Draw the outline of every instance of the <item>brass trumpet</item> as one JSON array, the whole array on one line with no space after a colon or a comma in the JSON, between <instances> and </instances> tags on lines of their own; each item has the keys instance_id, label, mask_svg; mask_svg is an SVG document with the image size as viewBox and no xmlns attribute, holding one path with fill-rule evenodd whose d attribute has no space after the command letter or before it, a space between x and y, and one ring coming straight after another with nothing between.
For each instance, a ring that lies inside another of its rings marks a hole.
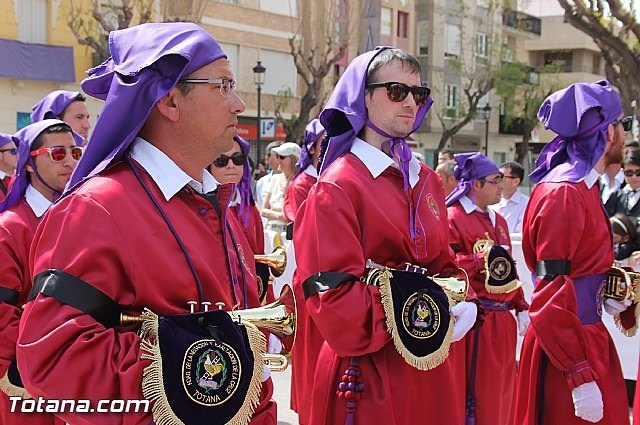
<instances>
[{"instance_id":1,"label":"brass trumpet","mask_svg":"<svg viewBox=\"0 0 640 425\"><path fill-rule=\"evenodd\" d=\"M283 346L281 354L286 354L290 352L295 341L296 331L296 323L297 313L293 291L289 285L284 285L280 297L274 302L264 306L250 309L240 310L235 310L230 312L231 316L240 323L247 322L278 337L281 341Z\"/></svg>"},{"instance_id":2,"label":"brass trumpet","mask_svg":"<svg viewBox=\"0 0 640 425\"><path fill-rule=\"evenodd\" d=\"M606 281L604 293L604 296L621 302L628 300L633 301L638 301L640 298L639 290L640 292L640 273L630 272L621 268L613 266L606 274Z\"/></svg>"},{"instance_id":3,"label":"brass trumpet","mask_svg":"<svg viewBox=\"0 0 640 425\"><path fill-rule=\"evenodd\" d=\"M282 244L276 246L272 253L263 255L254 255L254 260L259 263L267 265L274 277L278 277L282 275L286 268L287 261L286 250Z\"/></svg>"}]
</instances>

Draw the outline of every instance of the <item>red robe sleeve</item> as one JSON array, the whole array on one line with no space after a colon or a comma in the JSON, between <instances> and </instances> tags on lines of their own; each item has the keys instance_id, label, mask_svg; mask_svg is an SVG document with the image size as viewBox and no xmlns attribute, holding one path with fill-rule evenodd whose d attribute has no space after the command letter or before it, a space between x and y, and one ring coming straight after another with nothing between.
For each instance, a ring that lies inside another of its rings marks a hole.
<instances>
[{"instance_id":1,"label":"red robe sleeve","mask_svg":"<svg viewBox=\"0 0 640 425\"><path fill-rule=\"evenodd\" d=\"M310 192L306 202L298 212L297 222L298 230L294 234L294 240L298 270L301 280L294 280L298 286L316 272L341 272L361 276L365 268L365 260L360 240L362 232L355 207L347 194L339 187L330 183L318 182ZM390 336L386 329L385 316L378 288L374 286L368 286L359 281L342 283L339 287L313 295L306 300L306 308L325 340L336 354L343 357L358 356L378 351L390 341ZM344 332L345 325L349 327L349 332Z\"/></svg>"},{"instance_id":2,"label":"red robe sleeve","mask_svg":"<svg viewBox=\"0 0 640 425\"><path fill-rule=\"evenodd\" d=\"M530 309L531 324L545 353L554 366L563 372L570 388L574 388L598 378L589 364L585 347L588 342L585 338L582 325L578 316L577 303L573 275L560 275L550 281L537 279ZM572 260L572 269L576 268L578 261L574 261L578 250L591 248L580 246L580 239L574 235L581 235L585 230L585 216L588 210L582 197L573 185L557 185L556 188L530 205L530 209L527 213L526 238L530 238L535 255L536 261L549 260ZM528 266L535 269L535 263ZM596 248L592 254L597 255Z\"/></svg>"},{"instance_id":3,"label":"red robe sleeve","mask_svg":"<svg viewBox=\"0 0 640 425\"><path fill-rule=\"evenodd\" d=\"M106 328L90 316L70 306L61 304L56 300L41 294L26 306L21 323L17 349L17 359L25 387L35 397L50 399L89 399L94 407L100 399L143 399L141 387L142 373L150 361L140 359L140 339L135 332L119 332ZM131 258L127 253L127 239L109 213L93 200L80 196L69 196L46 215L36 233L31 252L31 259L34 275L48 268L60 269L98 288L121 305L130 305L135 297L127 278L136 265L121 259ZM75 425L149 424L152 419L151 413L131 413L123 414L97 414L59 413L60 417ZM88 223L92 223L92 231L86 233L81 230ZM91 258L81 254L87 247L91 247ZM73 214L65 214L65 205L74 210Z\"/></svg>"},{"instance_id":4,"label":"red robe sleeve","mask_svg":"<svg viewBox=\"0 0 640 425\"><path fill-rule=\"evenodd\" d=\"M23 287L24 275L21 261L27 262L28 246L21 246L17 243L19 239L3 224L0 228L0 287L13 291L23 292ZM5 375L8 367L15 357L16 342L18 335L18 328L20 320L20 308L16 305L2 302L0 305L0 377Z\"/></svg>"}]
</instances>

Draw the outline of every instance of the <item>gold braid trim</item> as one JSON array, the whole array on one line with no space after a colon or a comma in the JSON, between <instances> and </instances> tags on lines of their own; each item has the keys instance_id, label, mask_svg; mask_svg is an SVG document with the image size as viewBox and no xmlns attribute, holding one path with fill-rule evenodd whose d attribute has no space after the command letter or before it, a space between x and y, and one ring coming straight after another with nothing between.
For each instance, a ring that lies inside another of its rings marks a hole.
<instances>
[{"instance_id":1,"label":"gold braid trim","mask_svg":"<svg viewBox=\"0 0 640 425\"><path fill-rule=\"evenodd\" d=\"M622 325L619 312L614 315L614 321L617 327L621 332L624 335L628 337L632 337L636 335L639 325L638 323L640 319L640 302L637 297L635 302L634 300L634 308L635 324L631 328L627 329Z\"/></svg>"},{"instance_id":2,"label":"gold braid trim","mask_svg":"<svg viewBox=\"0 0 640 425\"><path fill-rule=\"evenodd\" d=\"M440 348L424 357L419 357L410 352L404 345L397 331L397 325L393 308L393 300L390 281L392 274L387 268L379 274L379 286L382 304L385 312L387 329L391 336L395 347L406 363L415 368L423 371L430 370L438 366L444 362L448 356L454 324L454 317L450 314L450 320L448 324L448 329ZM448 297L450 307L452 304L452 300Z\"/></svg>"},{"instance_id":3,"label":"gold braid trim","mask_svg":"<svg viewBox=\"0 0 640 425\"><path fill-rule=\"evenodd\" d=\"M159 342L158 327L158 315L145 308L141 316L142 322L140 331L141 341L141 358L151 360L151 364L143 370L142 388L143 394L153 405L152 409L155 425L186 425L177 416L169 404L164 387L162 361ZM266 350L266 338L254 325L243 323L246 329L251 350L254 357L254 367L248 391L242 406L227 425L247 425L250 421L255 409L258 404L261 391L263 371L263 362L262 357Z\"/></svg>"},{"instance_id":4,"label":"gold braid trim","mask_svg":"<svg viewBox=\"0 0 640 425\"><path fill-rule=\"evenodd\" d=\"M154 420L157 425L185 425L176 415L173 411L168 401L164 387L162 362L162 358L160 348L158 331L159 319L157 315L151 311L145 308L141 316L143 320L141 326L140 333L141 339L141 358L151 360L151 364L144 369L142 381L142 389L144 397L150 401L153 405L152 410Z\"/></svg>"},{"instance_id":5,"label":"gold braid trim","mask_svg":"<svg viewBox=\"0 0 640 425\"><path fill-rule=\"evenodd\" d=\"M485 285L484 285L486 292L494 294L502 294L509 293L521 287L523 283L517 279L515 279L508 283L504 285L498 286L493 286L488 284L489 278L489 270L485 261L485 274L486 272Z\"/></svg>"},{"instance_id":6,"label":"gold braid trim","mask_svg":"<svg viewBox=\"0 0 640 425\"><path fill-rule=\"evenodd\" d=\"M8 377L8 371L0 380L0 391L4 392L7 395L11 397L19 397L23 399L32 399L33 397L28 393L26 389L15 385L11 383Z\"/></svg>"},{"instance_id":7,"label":"gold braid trim","mask_svg":"<svg viewBox=\"0 0 640 425\"><path fill-rule=\"evenodd\" d=\"M234 416L226 425L244 425L248 424L259 402L262 384L262 380L264 369L263 355L266 353L266 339L256 326L248 322L243 321L242 324L246 328L250 347L254 358L253 373L247 393L242 406Z\"/></svg>"}]
</instances>

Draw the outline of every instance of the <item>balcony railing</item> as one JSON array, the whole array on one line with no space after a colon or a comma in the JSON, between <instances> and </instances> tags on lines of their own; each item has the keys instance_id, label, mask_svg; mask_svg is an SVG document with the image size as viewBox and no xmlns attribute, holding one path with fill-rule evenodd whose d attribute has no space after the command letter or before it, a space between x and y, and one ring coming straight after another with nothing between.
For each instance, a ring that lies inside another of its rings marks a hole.
<instances>
[{"instance_id":1,"label":"balcony railing","mask_svg":"<svg viewBox=\"0 0 640 425\"><path fill-rule=\"evenodd\" d=\"M541 35L541 20L538 18L521 12L508 9L503 10L503 25L522 31L538 35Z\"/></svg>"}]
</instances>

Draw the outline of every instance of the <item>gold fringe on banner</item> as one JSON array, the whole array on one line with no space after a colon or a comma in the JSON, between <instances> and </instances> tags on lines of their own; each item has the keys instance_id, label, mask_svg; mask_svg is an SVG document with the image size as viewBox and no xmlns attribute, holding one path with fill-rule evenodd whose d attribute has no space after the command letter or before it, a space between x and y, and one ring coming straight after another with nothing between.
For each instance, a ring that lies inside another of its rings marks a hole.
<instances>
[{"instance_id":1,"label":"gold fringe on banner","mask_svg":"<svg viewBox=\"0 0 640 425\"><path fill-rule=\"evenodd\" d=\"M26 389L15 385L11 383L8 377L8 372L0 380L0 391L4 392L7 395L11 397L19 397L22 399L32 399L33 397L28 393Z\"/></svg>"},{"instance_id":2,"label":"gold fringe on banner","mask_svg":"<svg viewBox=\"0 0 640 425\"><path fill-rule=\"evenodd\" d=\"M142 388L143 394L153 405L152 409L155 425L185 425L177 416L168 402L164 386L162 360L160 348L158 331L159 321L158 315L145 308L141 316L143 320L140 328L141 344L141 358L151 360L151 364L143 370ZM266 340L263 334L253 325L249 323L243 323L247 331L250 348L254 355L253 372L249 389L242 406L227 425L247 425L250 421L255 409L258 404L262 385L263 367L263 355L266 351Z\"/></svg>"},{"instance_id":3,"label":"gold fringe on banner","mask_svg":"<svg viewBox=\"0 0 640 425\"><path fill-rule=\"evenodd\" d=\"M640 319L640 303L638 298L636 296L636 301L634 301L635 306L634 307L635 325L628 329L624 328L621 322L620 314L618 313L614 315L614 321L617 327L621 332L624 335L628 337L632 337L636 335L639 325L638 323Z\"/></svg>"},{"instance_id":4,"label":"gold fringe on banner","mask_svg":"<svg viewBox=\"0 0 640 425\"><path fill-rule=\"evenodd\" d=\"M451 314L448 325L448 329L441 346L434 352L424 357L419 357L410 352L404 345L398 333L393 306L393 299L390 280L392 276L391 272L387 268L379 274L379 287L383 306L386 318L386 325L396 349L403 358L406 363L417 369L425 371L430 370L438 366L444 362L448 356L454 324L454 318ZM449 306L451 306L451 300L448 296Z\"/></svg>"}]
</instances>

